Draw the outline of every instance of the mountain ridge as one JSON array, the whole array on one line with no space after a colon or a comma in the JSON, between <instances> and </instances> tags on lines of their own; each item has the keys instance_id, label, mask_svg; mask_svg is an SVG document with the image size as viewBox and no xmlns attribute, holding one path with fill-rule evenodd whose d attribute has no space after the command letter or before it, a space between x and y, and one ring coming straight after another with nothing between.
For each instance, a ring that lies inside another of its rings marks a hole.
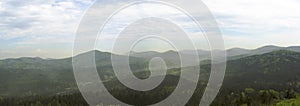
<instances>
[{"instance_id":1,"label":"mountain ridge","mask_svg":"<svg viewBox=\"0 0 300 106\"><path fill-rule=\"evenodd\" d=\"M228 49L226 49L227 55L228 57L241 55L248 54L261 54L277 50L289 50L297 52L300 52L300 46L292 46L284 47L271 45L267 45L254 49L248 49L237 47L232 48ZM154 51L150 51L136 52L134 51L130 52L131 55L135 57L134 55L139 55L137 54L141 55L136 57L142 57L143 53L150 55L166 53L170 53L177 52L173 50L169 50L167 51L162 52ZM6 60L23 59L38 59L51 60L55 60L71 58L74 56L71 56L63 58L44 58L36 56L29 57L23 56L25 57L10 58L0 59L1 60ZM122 55L120 54L113 53L109 52L106 52L98 50L92 50L78 54L79 55L91 52L102 53L107 53L115 55ZM203 56L201 55L206 55L210 54L210 51L208 50L203 50L199 49L198 51L197 49L198 55ZM181 50L183 51L178 51L184 54L194 54L188 52L194 52L194 50ZM266 51L266 48L267 50L267 52L257 52L257 50L262 51ZM269 50L267 49L271 49L272 50ZM218 49L217 51L219 51ZM77 56L76 54L75 56Z\"/></svg>"}]
</instances>

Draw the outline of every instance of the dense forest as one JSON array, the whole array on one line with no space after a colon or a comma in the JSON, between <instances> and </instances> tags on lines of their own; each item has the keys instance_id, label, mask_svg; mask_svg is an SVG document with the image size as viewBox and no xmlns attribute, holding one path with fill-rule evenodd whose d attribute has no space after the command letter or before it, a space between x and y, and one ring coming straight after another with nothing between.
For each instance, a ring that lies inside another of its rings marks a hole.
<instances>
[{"instance_id":1,"label":"dense forest","mask_svg":"<svg viewBox=\"0 0 300 106\"><path fill-rule=\"evenodd\" d=\"M282 106L299 106L300 96L299 97L300 89L300 53L289 50L275 50L270 52L258 54L242 54L242 56L236 56L227 62L227 68L222 88L211 106L256 106L260 105L267 106L273 105ZM78 90L73 75L71 63L71 58L52 60L47 60L39 58L21 58L17 59L8 59L0 61L0 105L5 106L78 106L88 105ZM154 104L168 97L173 91L177 85L180 74L180 68L176 68L168 69L168 74L160 85L156 88L150 91L140 92L129 89L118 81L114 76L110 62L110 53L96 51L96 61L99 74L109 92L116 98L128 104L141 106ZM197 84L197 88L192 97L186 105L191 106L198 105L200 101L210 73L210 64L201 64L201 69L200 78ZM140 78L146 77L149 73L147 69L147 58L131 57L131 66L135 75ZM185 81L187 85L194 82Z\"/></svg>"}]
</instances>

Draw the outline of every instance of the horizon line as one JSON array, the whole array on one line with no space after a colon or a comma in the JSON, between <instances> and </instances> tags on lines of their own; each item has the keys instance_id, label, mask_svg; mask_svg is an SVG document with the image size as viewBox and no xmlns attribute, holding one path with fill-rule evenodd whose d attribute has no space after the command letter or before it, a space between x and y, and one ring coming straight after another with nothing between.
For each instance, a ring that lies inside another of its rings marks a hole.
<instances>
[{"instance_id":1,"label":"horizon line","mask_svg":"<svg viewBox=\"0 0 300 106\"><path fill-rule=\"evenodd\" d=\"M13 59L26 58L38 58L48 60L57 59L61 59L72 58L73 56L77 56L77 55L73 55L73 52L71 56L62 57L60 58L46 57L32 56L28 56L12 57L4 58L0 59L1 60ZM261 46L253 49L238 47L235 47L227 49L224 50L226 51L234 49L239 49L250 50L254 50L266 47L270 47L287 48L296 47L300 47L300 45L287 46L283 46L269 45L263 45L265 46ZM174 52L179 52L174 50L157 51L152 50L148 51L130 51L130 52L134 53L138 53L153 52L162 53L171 52L169 51ZM86 51L79 54L78 55L90 52L95 51L97 51L105 53L109 53L117 55L124 55L124 52L123 54L119 53L113 53L108 51L104 51L96 49L88 51ZM195 50L200 51L209 52L210 50L201 49L197 49ZM182 51L193 51L189 49L184 49L186 50L179 50ZM213 49L216 50L221 50L219 49Z\"/></svg>"}]
</instances>

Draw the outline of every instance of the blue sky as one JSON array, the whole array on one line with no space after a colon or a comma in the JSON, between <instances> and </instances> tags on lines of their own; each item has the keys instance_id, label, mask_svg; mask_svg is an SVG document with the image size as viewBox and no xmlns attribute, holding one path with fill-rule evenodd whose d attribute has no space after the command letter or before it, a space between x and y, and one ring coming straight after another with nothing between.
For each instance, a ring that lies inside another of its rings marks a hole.
<instances>
[{"instance_id":1,"label":"blue sky","mask_svg":"<svg viewBox=\"0 0 300 106\"><path fill-rule=\"evenodd\" d=\"M0 0L0 59L18 57L29 57L60 58L72 56L72 46L76 30L81 18L90 5L92 5L93 0L22 0ZM300 2L297 0L235 0L203 0L215 17L223 33L226 48L238 47L251 49L266 45L289 46L295 46L300 45L300 11ZM145 8L143 9L129 9L119 15L112 23L111 29L122 27L120 22L127 22L132 17L141 16L140 12L144 14L152 10L145 6L140 8ZM190 22L182 17L176 17L177 21L183 24ZM104 40L104 46L98 46L105 51L107 47L105 45L109 45L110 40L108 39ZM102 5L107 7L114 6L114 2L108 2L104 0ZM170 12L170 16L177 12L171 10L166 10L162 12ZM154 10L156 7L152 7ZM188 29L193 30L193 28Z\"/></svg>"}]
</instances>

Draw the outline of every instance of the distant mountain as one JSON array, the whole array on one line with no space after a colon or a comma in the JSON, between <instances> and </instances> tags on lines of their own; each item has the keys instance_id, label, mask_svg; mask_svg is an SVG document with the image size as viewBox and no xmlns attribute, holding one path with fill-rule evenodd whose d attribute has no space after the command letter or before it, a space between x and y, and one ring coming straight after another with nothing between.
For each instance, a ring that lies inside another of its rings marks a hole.
<instances>
[{"instance_id":1,"label":"distant mountain","mask_svg":"<svg viewBox=\"0 0 300 106\"><path fill-rule=\"evenodd\" d=\"M290 47L284 48L278 47L264 47L256 50L237 49L239 48L228 50L232 54L234 54L231 58L227 63L227 68L224 86L230 88L234 87L239 88L249 86L259 85L258 87L263 87L258 84L264 85L277 86L282 86L291 87L286 84L294 84L293 87L297 87L300 86L300 76L299 72L300 66L300 53L295 51L299 50L299 47ZM17 58L15 59L10 59L0 60L0 96L15 96L38 95L44 95L67 92L77 89L72 68L72 58L57 59L27 58ZM135 53L130 56L130 66L132 69L135 75L140 75L135 73L142 73L141 75L148 70L148 62L153 57L161 56L163 59L171 61L166 63L172 67L172 61L180 61L176 51L168 51L168 52L160 53L153 52L146 55L143 53ZM107 52L91 51L77 56L90 55L95 54L95 58L99 76L106 81L109 81L115 79L111 64L111 55L119 56L119 58L128 58L125 56L112 54ZM201 80L205 81L209 76L210 62L206 62L206 64L201 66L202 71ZM171 74L174 75L179 75L180 68L175 68ZM191 55L185 52L187 56ZM237 54L234 53L240 52Z\"/></svg>"},{"instance_id":2,"label":"distant mountain","mask_svg":"<svg viewBox=\"0 0 300 106\"><path fill-rule=\"evenodd\" d=\"M235 48L227 50L227 56L231 57L230 56L246 55L254 55L267 53L280 50L288 50L296 52L300 52L300 46L283 47L281 47L269 45L270 46L266 46L255 49L252 50L248 49Z\"/></svg>"},{"instance_id":3,"label":"distant mountain","mask_svg":"<svg viewBox=\"0 0 300 106\"><path fill-rule=\"evenodd\" d=\"M21 58L17 59L12 59L0 60L0 84L1 82L0 91L0 96L15 96L38 95L42 95L53 94L66 91L71 87L75 88L76 84L74 83L74 79L71 64L71 60L69 59L50 60L46 60L38 58Z\"/></svg>"},{"instance_id":4,"label":"distant mountain","mask_svg":"<svg viewBox=\"0 0 300 106\"><path fill-rule=\"evenodd\" d=\"M23 57L25 58L8 59L0 60L0 84L1 82L0 91L0 96L15 96L38 95L43 95L54 94L60 92L65 92L73 89L77 89L72 68L72 58L56 59L51 59L51 60L39 58L31 58ZM98 70L100 77L104 78L104 80L112 78L114 74L111 70L112 70L111 61L111 55L115 55L111 53L96 51L92 51L84 53L77 56L91 55L95 54L95 59ZM129 57L132 70L137 71L145 70L146 65L148 65L144 59L140 59L135 57ZM119 58L125 58L126 56L116 55Z\"/></svg>"},{"instance_id":5,"label":"distant mountain","mask_svg":"<svg viewBox=\"0 0 300 106\"><path fill-rule=\"evenodd\" d=\"M235 56L247 54L251 53L251 50L239 48L234 48L230 49L226 51L227 55L227 56L232 57L230 56Z\"/></svg>"},{"instance_id":6,"label":"distant mountain","mask_svg":"<svg viewBox=\"0 0 300 106\"><path fill-rule=\"evenodd\" d=\"M162 54L160 52L152 51L148 51L146 52L131 52L130 54L136 57L146 57L158 54Z\"/></svg>"},{"instance_id":7,"label":"distant mountain","mask_svg":"<svg viewBox=\"0 0 300 106\"><path fill-rule=\"evenodd\" d=\"M226 50L227 60L233 60L249 56L254 55L268 53L273 51L282 50L288 50L296 52L300 52L300 46L285 47L281 47L269 45L270 46L266 46L259 48L251 50L252 49L234 48ZM151 52L136 52L132 53L132 56L137 57L143 58L150 59L154 57L161 57L167 61L168 61L175 64L180 64L178 53L175 51L170 51L161 53L153 51L149 51ZM200 61L205 60L209 60L211 56L211 52L210 51L202 50L197 50L198 56ZM191 50L184 50L178 52L182 53L184 57L185 56L189 58L190 56L192 60L194 56L193 57L195 51ZM217 52L221 50L216 50Z\"/></svg>"},{"instance_id":8,"label":"distant mountain","mask_svg":"<svg viewBox=\"0 0 300 106\"><path fill-rule=\"evenodd\" d=\"M180 56L178 56L181 54L175 51L169 50L171 51L167 51L162 53L152 51L148 52L132 53L131 56L141 58L147 59L149 62L152 58L156 57L159 57L166 61L168 68L172 68L181 67L180 65L181 63ZM181 57L183 57L187 60L186 62L192 63L186 66L193 66L198 65L200 64L196 64L196 62L195 57L199 57L196 55L191 54L193 53L180 53L182 54ZM199 62L202 60L199 60L197 61ZM201 59L204 60L206 59Z\"/></svg>"},{"instance_id":9,"label":"distant mountain","mask_svg":"<svg viewBox=\"0 0 300 106\"><path fill-rule=\"evenodd\" d=\"M278 95L285 95L284 92L288 92L288 90L296 90L296 92L300 92L300 53L288 50L278 50L267 53L254 55L234 60L227 61L227 68L225 78L219 94L215 102L216 103L220 102L221 99L224 103L229 100L236 101L244 101L240 98L254 99L260 97L259 94L250 94L245 91L250 90L255 90L261 94L266 90ZM169 95L173 91L176 86L177 82L180 77L180 73L167 76L165 81L168 83L163 83L155 89L148 92L140 92L134 91L123 86L116 79L106 82L108 88L117 88L110 91L116 97L127 103L133 104L148 105L154 101L163 99ZM205 86L210 75L210 64L206 64L201 66L200 80L199 80L197 88L192 98L189 103L197 106L202 95ZM185 81L186 87L193 83ZM227 104L238 104L238 102L231 102ZM181 69L170 69L177 72ZM137 97L133 100L127 97ZM234 96L237 94L245 95L243 96ZM271 99L275 98L275 96L271 96ZM261 97L264 98L268 99L265 97Z\"/></svg>"},{"instance_id":10,"label":"distant mountain","mask_svg":"<svg viewBox=\"0 0 300 106\"><path fill-rule=\"evenodd\" d=\"M285 50L295 51L296 52L300 52L300 46L289 46L291 47L287 47Z\"/></svg>"},{"instance_id":11,"label":"distant mountain","mask_svg":"<svg viewBox=\"0 0 300 106\"><path fill-rule=\"evenodd\" d=\"M300 89L300 53L292 51L286 50L278 50L280 51L275 51L268 53L259 55L255 55L235 60L228 61L227 64L226 76L224 82L224 87L227 88L234 89L250 87L254 87L262 89L264 88L281 89L286 89L291 88Z\"/></svg>"}]
</instances>

